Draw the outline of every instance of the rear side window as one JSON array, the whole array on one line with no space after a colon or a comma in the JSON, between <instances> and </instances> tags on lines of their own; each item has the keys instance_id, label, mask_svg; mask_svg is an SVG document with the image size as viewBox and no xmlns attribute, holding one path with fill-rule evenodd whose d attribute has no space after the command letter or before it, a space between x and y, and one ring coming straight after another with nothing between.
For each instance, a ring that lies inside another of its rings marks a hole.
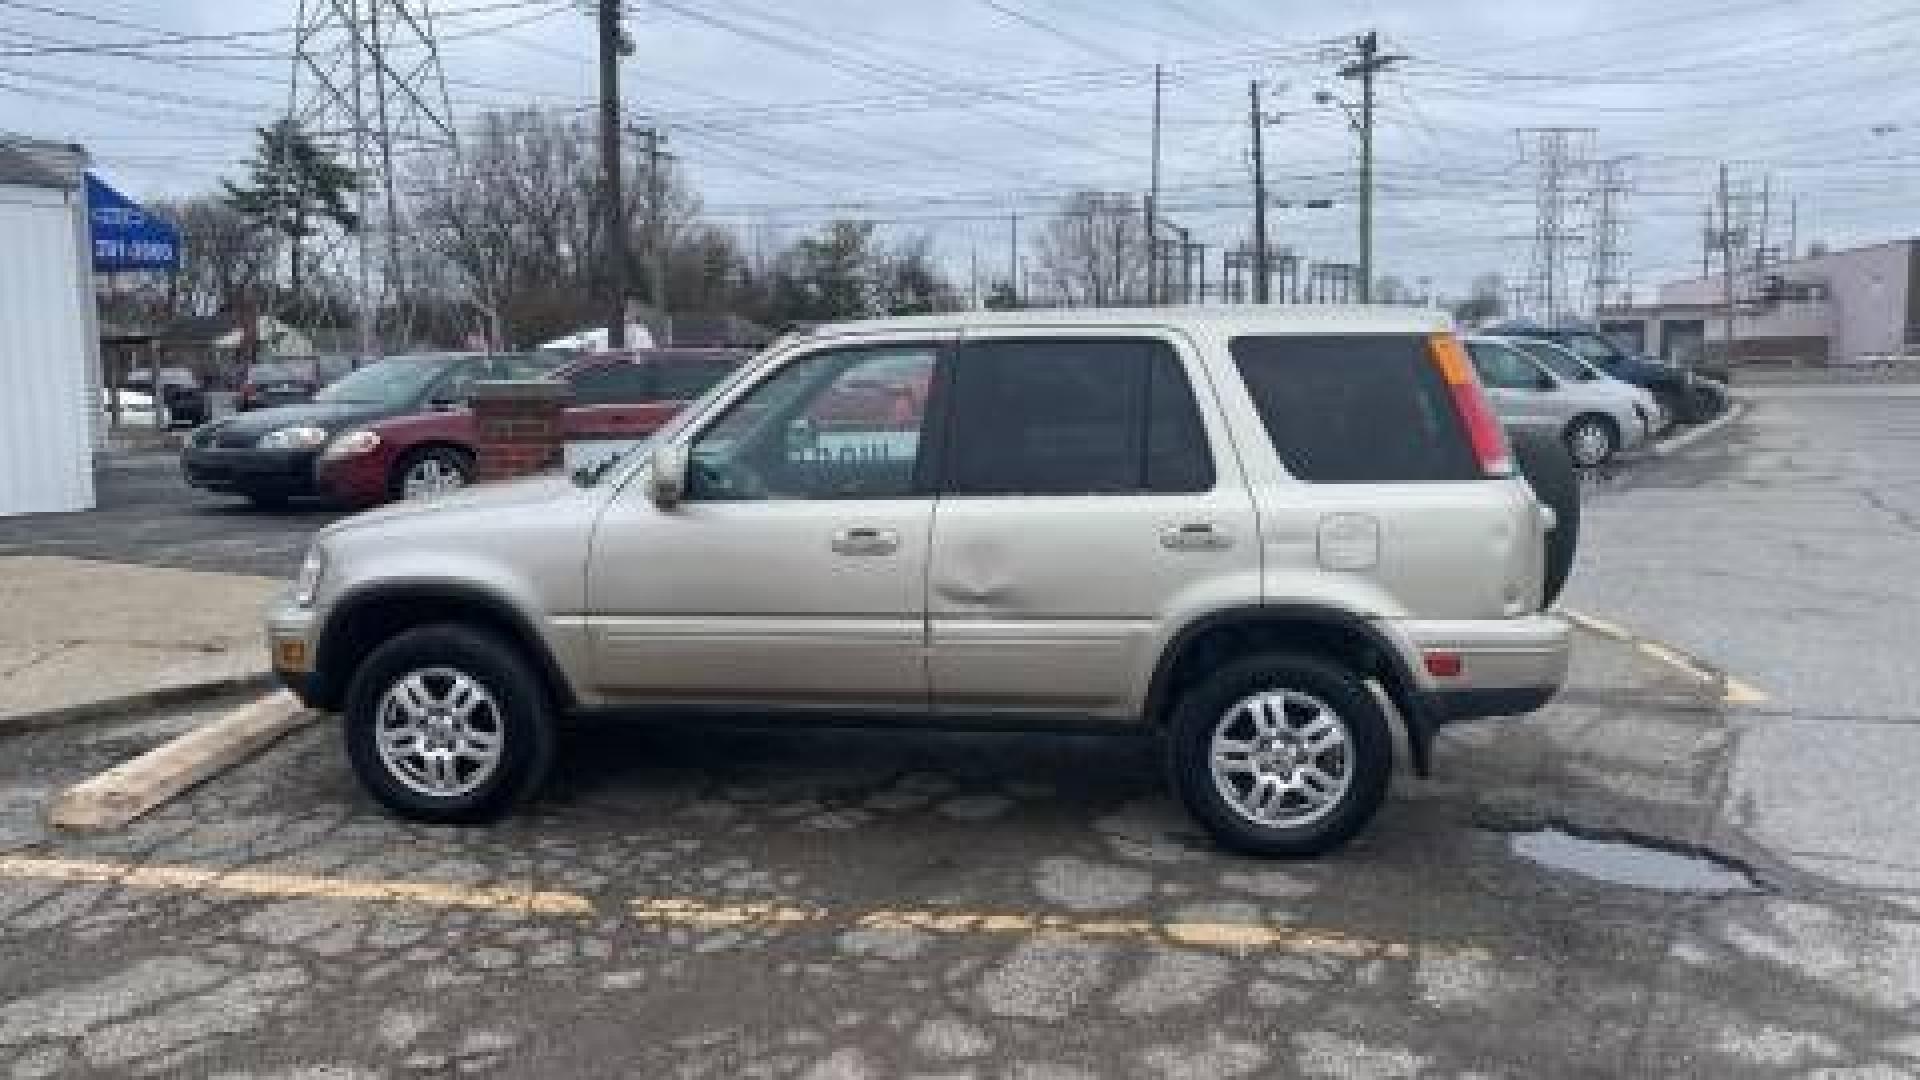
<instances>
[{"instance_id":1,"label":"rear side window","mask_svg":"<svg viewBox=\"0 0 1920 1080\"><path fill-rule=\"evenodd\" d=\"M1197 406L1176 353L1158 340L1095 339L981 341L961 347L954 373L952 432L943 491L963 495L1058 495L1204 491L1214 486L1213 468Z\"/></svg>"},{"instance_id":2,"label":"rear side window","mask_svg":"<svg viewBox=\"0 0 1920 1080\"><path fill-rule=\"evenodd\" d=\"M1479 480L1483 477L1443 379L1430 358L1426 339L1417 335L1238 336L1229 344L1231 353L1276 451L1293 476L1314 483L1381 483Z\"/></svg>"}]
</instances>

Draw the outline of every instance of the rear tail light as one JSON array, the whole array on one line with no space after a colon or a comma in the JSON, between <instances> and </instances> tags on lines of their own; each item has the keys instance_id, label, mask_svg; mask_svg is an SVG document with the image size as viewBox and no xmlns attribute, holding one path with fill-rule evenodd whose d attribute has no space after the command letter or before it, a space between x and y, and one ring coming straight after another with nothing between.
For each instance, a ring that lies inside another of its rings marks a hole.
<instances>
[{"instance_id":1,"label":"rear tail light","mask_svg":"<svg viewBox=\"0 0 1920 1080\"><path fill-rule=\"evenodd\" d=\"M1489 477L1513 476L1514 466L1510 449L1503 430L1492 410L1474 372L1464 347L1453 334L1441 333L1429 337L1430 356L1446 384L1456 413L1466 430L1475 456L1484 474Z\"/></svg>"}]
</instances>

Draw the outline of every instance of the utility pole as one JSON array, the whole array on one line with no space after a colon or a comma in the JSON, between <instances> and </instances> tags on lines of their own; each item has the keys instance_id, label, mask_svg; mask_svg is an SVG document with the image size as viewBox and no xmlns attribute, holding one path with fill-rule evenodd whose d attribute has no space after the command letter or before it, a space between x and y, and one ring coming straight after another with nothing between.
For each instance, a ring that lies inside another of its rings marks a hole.
<instances>
[{"instance_id":1,"label":"utility pole","mask_svg":"<svg viewBox=\"0 0 1920 1080\"><path fill-rule=\"evenodd\" d=\"M1267 198L1266 194L1262 132L1261 85L1257 79L1250 83L1250 122L1254 200L1253 299L1256 304L1269 304L1269 254L1266 221Z\"/></svg>"},{"instance_id":2,"label":"utility pole","mask_svg":"<svg viewBox=\"0 0 1920 1080\"><path fill-rule=\"evenodd\" d=\"M1713 252L1716 246L1716 212L1714 203L1710 200L1703 213L1701 260L1701 278L1705 279L1711 276L1711 263Z\"/></svg>"},{"instance_id":3,"label":"utility pole","mask_svg":"<svg viewBox=\"0 0 1920 1080\"><path fill-rule=\"evenodd\" d=\"M1019 258L1019 214L1015 212L1009 215L1009 251L1008 278L1013 293L1014 305L1017 309L1022 306L1022 293L1021 270Z\"/></svg>"},{"instance_id":4,"label":"utility pole","mask_svg":"<svg viewBox=\"0 0 1920 1080\"><path fill-rule=\"evenodd\" d=\"M635 133L644 141L644 151L647 163L647 267L649 295L666 329L668 345L672 343L671 320L667 295L665 224L665 179L663 164L668 156L660 149L667 136L655 127L650 126Z\"/></svg>"},{"instance_id":5,"label":"utility pole","mask_svg":"<svg viewBox=\"0 0 1920 1080\"><path fill-rule=\"evenodd\" d=\"M1735 322L1735 264L1731 221L1728 165L1721 163L1719 170L1718 199L1720 208L1721 228L1718 239L1723 262L1724 302L1724 347L1723 366L1729 371L1736 365Z\"/></svg>"},{"instance_id":6,"label":"utility pole","mask_svg":"<svg viewBox=\"0 0 1920 1080\"><path fill-rule=\"evenodd\" d=\"M1163 66L1156 63L1154 70L1154 86L1152 116L1150 189L1144 206L1147 230L1147 248L1149 255L1147 303L1151 306L1160 303L1158 280L1158 210L1161 170Z\"/></svg>"},{"instance_id":7,"label":"utility pole","mask_svg":"<svg viewBox=\"0 0 1920 1080\"><path fill-rule=\"evenodd\" d=\"M1798 198L1796 194L1790 199L1789 208L1789 234L1786 255L1788 260L1798 259L1797 231L1798 213Z\"/></svg>"},{"instance_id":8,"label":"utility pole","mask_svg":"<svg viewBox=\"0 0 1920 1080\"><path fill-rule=\"evenodd\" d=\"M1378 32L1370 31L1357 39L1358 58L1339 69L1338 74L1344 78L1360 80L1362 89L1358 130L1361 145L1360 162L1359 255L1359 299L1363 304L1371 301L1373 267L1373 196L1375 77L1378 72L1406 57L1399 55L1383 55L1378 52Z\"/></svg>"},{"instance_id":9,"label":"utility pole","mask_svg":"<svg viewBox=\"0 0 1920 1080\"><path fill-rule=\"evenodd\" d=\"M1763 177L1757 238L1753 252L1753 264L1754 282L1756 289L1763 287L1768 257L1768 250L1767 246L1769 237L1771 190L1771 175L1766 173Z\"/></svg>"},{"instance_id":10,"label":"utility pole","mask_svg":"<svg viewBox=\"0 0 1920 1080\"><path fill-rule=\"evenodd\" d=\"M606 347L610 350L624 349L627 344L627 302L629 261L627 217L623 185L621 153L621 114L618 63L627 46L621 25L621 0L597 0L597 19L599 82L599 134L603 187L603 222L609 253L603 264L606 291L605 300L608 322Z\"/></svg>"}]
</instances>

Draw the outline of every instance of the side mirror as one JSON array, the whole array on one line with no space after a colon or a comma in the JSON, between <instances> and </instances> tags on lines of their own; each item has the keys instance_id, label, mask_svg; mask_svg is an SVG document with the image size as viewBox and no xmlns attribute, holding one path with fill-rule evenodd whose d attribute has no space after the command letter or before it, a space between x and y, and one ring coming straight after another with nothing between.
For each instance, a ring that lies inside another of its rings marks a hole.
<instances>
[{"instance_id":1,"label":"side mirror","mask_svg":"<svg viewBox=\"0 0 1920 1080\"><path fill-rule=\"evenodd\" d=\"M462 406L462 402L446 398L436 398L428 403L429 410L441 412L451 411Z\"/></svg>"},{"instance_id":2,"label":"side mirror","mask_svg":"<svg viewBox=\"0 0 1920 1080\"><path fill-rule=\"evenodd\" d=\"M1536 376L1535 389L1542 391L1551 391L1557 389L1559 385L1553 376L1542 371Z\"/></svg>"},{"instance_id":3,"label":"side mirror","mask_svg":"<svg viewBox=\"0 0 1920 1080\"><path fill-rule=\"evenodd\" d=\"M673 510L685 498L689 461L687 452L682 446L664 445L652 450L647 485L647 495L657 508L664 510Z\"/></svg>"}]
</instances>

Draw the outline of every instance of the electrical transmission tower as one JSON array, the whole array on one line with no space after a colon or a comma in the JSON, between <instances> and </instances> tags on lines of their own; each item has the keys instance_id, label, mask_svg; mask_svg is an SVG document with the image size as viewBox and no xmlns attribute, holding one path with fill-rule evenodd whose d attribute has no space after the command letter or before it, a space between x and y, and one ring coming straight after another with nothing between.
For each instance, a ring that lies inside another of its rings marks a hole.
<instances>
[{"instance_id":1,"label":"electrical transmission tower","mask_svg":"<svg viewBox=\"0 0 1920 1080\"><path fill-rule=\"evenodd\" d=\"M353 267L359 347L363 357L383 354L383 335L404 346L411 333L412 315L403 256L405 159L423 151L452 150L457 142L428 0L300 0L289 89L288 121L353 168L360 181L356 196L359 227L344 240Z\"/></svg>"},{"instance_id":2,"label":"electrical transmission tower","mask_svg":"<svg viewBox=\"0 0 1920 1080\"><path fill-rule=\"evenodd\" d=\"M1630 189L1626 171L1627 157L1613 157L1594 162L1592 242L1586 291L1589 303L1584 306L1597 316L1614 300L1624 305L1632 301L1625 291L1627 266L1629 259L1626 202Z\"/></svg>"},{"instance_id":3,"label":"electrical transmission tower","mask_svg":"<svg viewBox=\"0 0 1920 1080\"><path fill-rule=\"evenodd\" d=\"M1554 326L1578 300L1575 294L1580 285L1572 270L1588 238L1577 221L1577 209L1589 200L1585 182L1591 171L1591 155L1595 129L1574 127L1537 127L1518 130L1523 161L1536 169L1536 219L1528 276L1528 308L1537 320Z\"/></svg>"}]
</instances>

